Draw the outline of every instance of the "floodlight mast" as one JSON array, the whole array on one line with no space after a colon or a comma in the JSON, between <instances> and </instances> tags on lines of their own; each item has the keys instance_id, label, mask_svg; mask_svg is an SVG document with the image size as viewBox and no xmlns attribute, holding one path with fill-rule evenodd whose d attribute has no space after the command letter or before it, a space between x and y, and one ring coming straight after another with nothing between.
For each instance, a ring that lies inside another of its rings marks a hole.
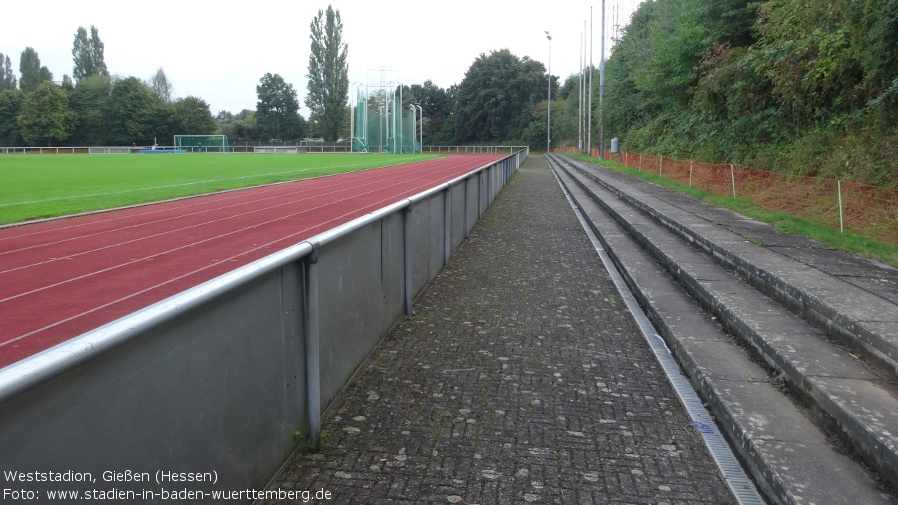
<instances>
[{"instance_id":1,"label":"floodlight mast","mask_svg":"<svg viewBox=\"0 0 898 505\"><path fill-rule=\"evenodd\" d=\"M590 5L590 19L589 24L590 28L589 41L589 68L588 91L587 125L587 155L592 156L591 143L592 139L591 135L592 119L593 74L594 74L592 49L593 51L593 9Z\"/></svg>"},{"instance_id":2,"label":"floodlight mast","mask_svg":"<svg viewBox=\"0 0 898 505\"><path fill-rule=\"evenodd\" d=\"M585 33L581 32L579 48L580 53L578 63L580 66L580 73L578 81L579 86L578 95L578 151L582 153L583 147L583 89L584 91L583 80L584 75L583 68L583 52ZM585 21L584 23L584 29L585 27Z\"/></svg>"},{"instance_id":3,"label":"floodlight mast","mask_svg":"<svg viewBox=\"0 0 898 505\"><path fill-rule=\"evenodd\" d=\"M605 0L602 0L601 6L602 10L601 42L600 73L599 102L599 159L604 161L604 134L603 111L604 80L605 62Z\"/></svg>"},{"instance_id":4,"label":"floodlight mast","mask_svg":"<svg viewBox=\"0 0 898 505\"><path fill-rule=\"evenodd\" d=\"M547 153L551 152L551 83L552 79L551 72L551 45L552 37L549 31L544 31L549 42L548 72L548 82L547 105Z\"/></svg>"}]
</instances>

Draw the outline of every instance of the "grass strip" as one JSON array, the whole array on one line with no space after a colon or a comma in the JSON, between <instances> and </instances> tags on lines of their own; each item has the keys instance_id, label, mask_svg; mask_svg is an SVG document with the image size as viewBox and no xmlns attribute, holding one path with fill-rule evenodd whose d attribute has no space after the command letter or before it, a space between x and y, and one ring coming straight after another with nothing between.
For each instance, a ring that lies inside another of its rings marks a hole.
<instances>
[{"instance_id":1,"label":"grass strip","mask_svg":"<svg viewBox=\"0 0 898 505\"><path fill-rule=\"evenodd\" d=\"M898 246L889 244L848 232L843 233L833 228L782 212L764 208L751 200L714 195L706 191L689 187L656 174L642 172L624 166L612 161L604 160L600 161L596 158L581 154L570 154L570 156L636 177L694 197L714 205L732 210L753 219L773 225L775 232L806 237L820 242L832 249L854 253L898 268Z\"/></svg>"}]
</instances>

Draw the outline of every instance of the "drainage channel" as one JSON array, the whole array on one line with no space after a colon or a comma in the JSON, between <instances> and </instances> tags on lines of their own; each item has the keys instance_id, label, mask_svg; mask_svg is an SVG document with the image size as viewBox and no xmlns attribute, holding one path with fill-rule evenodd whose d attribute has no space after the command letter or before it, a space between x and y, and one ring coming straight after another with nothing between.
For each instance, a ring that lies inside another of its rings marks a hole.
<instances>
[{"instance_id":1,"label":"drainage channel","mask_svg":"<svg viewBox=\"0 0 898 505\"><path fill-rule=\"evenodd\" d=\"M681 370L664 341L657 333L618 271L566 188L553 168L553 174L569 202L620 293L637 323L646 341L649 345L686 410L691 420L690 424L701 436L706 446L716 463L729 489L740 505L764 505L765 501L761 497L755 485L748 477L721 433L717 429L711 416L703 406L702 402Z\"/></svg>"}]
</instances>

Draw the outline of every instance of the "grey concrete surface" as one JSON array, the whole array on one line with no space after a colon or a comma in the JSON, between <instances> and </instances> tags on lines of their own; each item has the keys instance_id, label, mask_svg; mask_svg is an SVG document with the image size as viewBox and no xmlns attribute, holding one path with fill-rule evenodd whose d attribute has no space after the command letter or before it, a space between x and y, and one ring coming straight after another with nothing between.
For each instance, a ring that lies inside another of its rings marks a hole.
<instances>
[{"instance_id":1,"label":"grey concrete surface","mask_svg":"<svg viewBox=\"0 0 898 505\"><path fill-rule=\"evenodd\" d=\"M750 287L744 280L711 260L712 254L723 265L741 264L766 273L761 276L793 293L803 292L787 281L798 277L805 287L811 277L817 293L851 292L851 303L840 303L832 296L825 301L836 314L849 313L844 319L857 319L859 305L886 307L879 317L883 322L894 318L893 300L844 282L832 264L867 265L867 270L853 273L868 280L889 279L893 269L824 249L819 244L794 237L779 242L790 242L790 250L825 250L804 257L826 258L819 263L803 263L772 248L755 244L732 229L751 229L756 235L765 227L735 214L724 212L669 190L606 170L574 163L579 169L562 173L562 180L569 187L611 255L696 386L701 391L765 492L778 503L894 503L894 494L861 463L846 456L834 438L840 430L886 479L892 478L898 409L887 370L878 369L872 362L863 366L856 356L830 342L825 335ZM822 412L833 424L821 423L816 416ZM811 402L810 409L801 401L793 403L795 397ZM698 304L684 296L688 291Z\"/></svg>"},{"instance_id":2,"label":"grey concrete surface","mask_svg":"<svg viewBox=\"0 0 898 505\"><path fill-rule=\"evenodd\" d=\"M612 171L600 170L595 173L607 190L695 244L712 252L720 262L739 272L747 282L851 347L890 368L892 375L898 376L898 270L864 258L827 249L813 240L776 233L772 226L754 221L726 209L717 208L671 190Z\"/></svg>"},{"instance_id":3,"label":"grey concrete surface","mask_svg":"<svg viewBox=\"0 0 898 505\"><path fill-rule=\"evenodd\" d=\"M414 304L415 314L393 330L323 422L321 453L296 453L270 489L331 492L331 503L418 503L722 504L734 501L656 361L542 156L531 155L439 275Z\"/></svg>"}]
</instances>

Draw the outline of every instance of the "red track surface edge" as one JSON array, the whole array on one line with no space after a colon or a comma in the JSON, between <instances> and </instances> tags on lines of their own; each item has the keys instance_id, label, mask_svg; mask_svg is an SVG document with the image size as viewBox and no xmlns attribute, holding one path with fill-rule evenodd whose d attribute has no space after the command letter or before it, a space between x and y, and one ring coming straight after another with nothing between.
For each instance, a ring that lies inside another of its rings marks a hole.
<instances>
[{"instance_id":1,"label":"red track surface edge","mask_svg":"<svg viewBox=\"0 0 898 505\"><path fill-rule=\"evenodd\" d=\"M260 187L34 223L0 229L0 349L0 369L119 318L378 209L437 186L499 160L503 155L465 155Z\"/></svg>"}]
</instances>

